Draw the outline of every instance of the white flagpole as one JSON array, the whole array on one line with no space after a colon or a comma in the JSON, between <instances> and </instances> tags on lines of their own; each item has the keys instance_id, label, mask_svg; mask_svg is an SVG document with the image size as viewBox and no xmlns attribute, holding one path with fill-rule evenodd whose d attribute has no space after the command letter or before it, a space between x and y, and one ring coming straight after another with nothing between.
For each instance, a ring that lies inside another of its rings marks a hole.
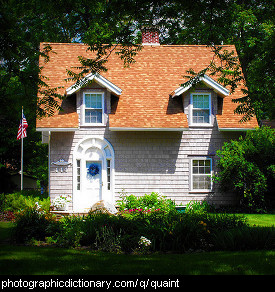
<instances>
[{"instance_id":1,"label":"white flagpole","mask_svg":"<svg viewBox=\"0 0 275 292\"><path fill-rule=\"evenodd\" d=\"M23 107L22 105L22 109L21 120L22 126L21 141L21 192L23 189Z\"/></svg>"}]
</instances>

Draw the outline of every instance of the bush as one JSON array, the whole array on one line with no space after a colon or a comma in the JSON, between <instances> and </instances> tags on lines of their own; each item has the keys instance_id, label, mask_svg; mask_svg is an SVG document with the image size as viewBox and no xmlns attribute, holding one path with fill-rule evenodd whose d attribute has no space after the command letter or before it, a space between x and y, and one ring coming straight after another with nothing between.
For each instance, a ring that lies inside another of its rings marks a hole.
<instances>
[{"instance_id":1,"label":"bush","mask_svg":"<svg viewBox=\"0 0 275 292\"><path fill-rule=\"evenodd\" d=\"M124 194L120 196L122 198L116 203L118 203L119 209L120 211L137 209L148 210L154 210L159 209L166 212L176 211L176 207L174 201L173 201L158 193L154 192L150 193L152 194L146 194L142 196L138 197L131 195L128 196Z\"/></svg>"},{"instance_id":2,"label":"bush","mask_svg":"<svg viewBox=\"0 0 275 292\"><path fill-rule=\"evenodd\" d=\"M214 210L214 207L210 205L209 204L207 201L190 201L186 206L185 213L189 214L192 213L205 213L210 212Z\"/></svg>"},{"instance_id":3,"label":"bush","mask_svg":"<svg viewBox=\"0 0 275 292\"><path fill-rule=\"evenodd\" d=\"M56 222L54 218L51 214L43 212L42 210L35 207L34 208L28 207L23 211L17 214L15 220L16 224L15 231L15 239L17 243L26 243L32 239L44 241L46 237L52 236L59 231L59 227L58 222Z\"/></svg>"},{"instance_id":4,"label":"bush","mask_svg":"<svg viewBox=\"0 0 275 292\"><path fill-rule=\"evenodd\" d=\"M239 196L241 203L249 209L256 211L263 211L268 207L274 206L275 200L274 194L275 178L275 129L271 129L267 127L263 127L253 131L248 131L245 138L240 137L238 141L232 141L229 143L225 143L221 150L216 151L220 159L218 163L219 172L216 178L222 191L234 190Z\"/></svg>"},{"instance_id":5,"label":"bush","mask_svg":"<svg viewBox=\"0 0 275 292\"><path fill-rule=\"evenodd\" d=\"M264 249L271 250L275 248L275 227L246 227L230 229L215 233L212 240L213 244L213 248L217 250L229 250L233 251L240 250L260 250Z\"/></svg>"},{"instance_id":6,"label":"bush","mask_svg":"<svg viewBox=\"0 0 275 292\"><path fill-rule=\"evenodd\" d=\"M41 209L45 211L49 211L50 207L50 198L49 198L47 193L41 194L41 192L33 190L34 191L20 191L15 193L9 194L1 194L0 197L0 201L1 211L9 211L16 212L21 211L27 208L33 208L38 203Z\"/></svg>"}]
</instances>

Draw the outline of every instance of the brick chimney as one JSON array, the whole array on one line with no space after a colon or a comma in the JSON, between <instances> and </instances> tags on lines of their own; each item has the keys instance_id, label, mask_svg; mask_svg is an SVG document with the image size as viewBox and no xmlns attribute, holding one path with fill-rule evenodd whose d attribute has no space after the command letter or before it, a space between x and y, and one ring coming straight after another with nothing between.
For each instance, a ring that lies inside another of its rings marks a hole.
<instances>
[{"instance_id":1,"label":"brick chimney","mask_svg":"<svg viewBox=\"0 0 275 292\"><path fill-rule=\"evenodd\" d=\"M151 27L147 26L142 28L142 45L160 45L159 40L159 32L157 28L155 27Z\"/></svg>"}]
</instances>

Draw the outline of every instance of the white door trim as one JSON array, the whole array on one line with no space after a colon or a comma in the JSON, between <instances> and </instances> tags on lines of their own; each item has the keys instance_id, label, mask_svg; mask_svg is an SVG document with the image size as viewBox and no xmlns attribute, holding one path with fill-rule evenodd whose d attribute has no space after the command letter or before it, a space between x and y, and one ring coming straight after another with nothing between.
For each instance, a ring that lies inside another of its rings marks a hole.
<instances>
[{"instance_id":1,"label":"white door trim","mask_svg":"<svg viewBox=\"0 0 275 292\"><path fill-rule=\"evenodd\" d=\"M78 200L81 200L81 192L85 189L83 184L85 180L86 170L86 161L100 161L102 164L102 175L101 173L102 187L101 196L103 200L113 203L115 202L114 198L115 182L115 159L114 150L110 142L104 138L97 136L88 136L79 141L75 147L73 154L73 211L79 212L81 204ZM78 189L77 184L78 175L77 172L77 160L80 160L80 189ZM110 189L108 189L107 164L107 159L110 160L110 184L109 182Z\"/></svg>"}]
</instances>

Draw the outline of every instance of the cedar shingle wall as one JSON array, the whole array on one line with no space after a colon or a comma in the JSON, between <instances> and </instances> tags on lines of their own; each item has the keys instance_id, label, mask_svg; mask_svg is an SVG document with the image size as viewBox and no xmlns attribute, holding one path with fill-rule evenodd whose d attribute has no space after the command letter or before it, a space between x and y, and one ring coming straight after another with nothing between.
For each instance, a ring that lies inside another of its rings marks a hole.
<instances>
[{"instance_id":1,"label":"cedar shingle wall","mask_svg":"<svg viewBox=\"0 0 275 292\"><path fill-rule=\"evenodd\" d=\"M231 133L222 134L216 127L208 129L194 129L182 132L111 132L104 128L92 129L82 128L78 131L74 133L52 133L51 140L51 162L61 159L72 162L72 153L74 148L79 141L85 137L90 136L101 136L108 140L113 146L115 153L116 199L118 199L119 194L123 189L129 194L141 195L155 191L160 192L176 201L176 203L185 205L191 200L199 200L206 199L219 204L226 204L231 202L234 198L228 194L226 195L207 193L195 194L189 192L190 169L190 160L193 155L213 155L213 164L215 170L216 162L216 158L214 155L217 149L221 148L223 141L238 137ZM56 172L56 166L51 166L51 196L62 194L68 194L72 195L72 166L68 167L67 172Z\"/></svg>"}]
</instances>

